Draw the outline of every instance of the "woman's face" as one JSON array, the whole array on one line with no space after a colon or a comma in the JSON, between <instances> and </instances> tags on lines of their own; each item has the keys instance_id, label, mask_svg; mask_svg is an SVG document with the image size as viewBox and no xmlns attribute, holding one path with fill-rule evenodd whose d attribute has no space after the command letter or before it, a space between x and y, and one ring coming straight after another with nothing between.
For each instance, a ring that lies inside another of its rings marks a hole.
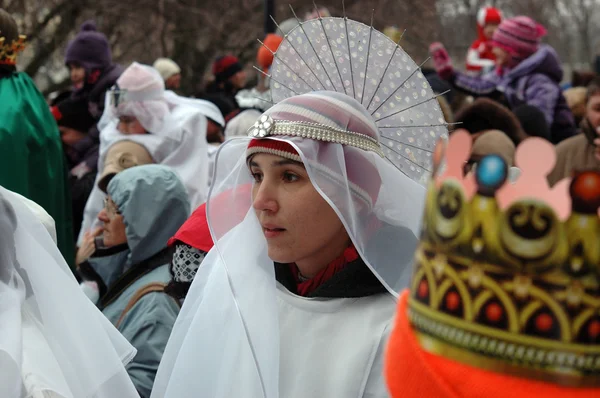
<instances>
[{"instance_id":1,"label":"woman's face","mask_svg":"<svg viewBox=\"0 0 600 398\"><path fill-rule=\"evenodd\" d=\"M503 49L499 47L493 47L493 52L496 58L496 65L499 66L508 66L511 58L509 53Z\"/></svg>"},{"instance_id":2,"label":"woman's face","mask_svg":"<svg viewBox=\"0 0 600 398\"><path fill-rule=\"evenodd\" d=\"M109 195L105 200L105 205L103 210L99 213L98 218L103 224L103 233L104 245L107 247L111 247L126 243L127 243L126 228L124 223L123 216L119 211L116 205L110 197Z\"/></svg>"},{"instance_id":3,"label":"woman's face","mask_svg":"<svg viewBox=\"0 0 600 398\"><path fill-rule=\"evenodd\" d=\"M295 263L303 275L310 278L315 275L341 254L351 241L342 223L334 211L315 189L310 180L303 164L270 154L256 154L249 163L250 170L255 181L252 192L253 206L268 244L268 255L274 261L280 263Z\"/></svg>"},{"instance_id":4,"label":"woman's face","mask_svg":"<svg viewBox=\"0 0 600 398\"><path fill-rule=\"evenodd\" d=\"M119 116L119 122L117 127L120 133L127 135L135 135L146 134L146 130L141 124L138 119L132 116Z\"/></svg>"}]
</instances>

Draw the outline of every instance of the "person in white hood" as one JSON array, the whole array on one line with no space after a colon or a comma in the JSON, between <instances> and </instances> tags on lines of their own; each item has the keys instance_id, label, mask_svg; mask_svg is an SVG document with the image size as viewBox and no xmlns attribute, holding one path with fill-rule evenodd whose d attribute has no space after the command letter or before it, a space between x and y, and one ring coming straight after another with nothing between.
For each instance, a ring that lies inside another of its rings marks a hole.
<instances>
[{"instance_id":1,"label":"person in white hood","mask_svg":"<svg viewBox=\"0 0 600 398\"><path fill-rule=\"evenodd\" d=\"M0 396L4 398L71 398L88 397L101 398L118 397L131 398L139 396L125 369L137 352L95 306L81 292L74 277L57 248L55 238L54 221L40 206L0 186L0 326Z\"/></svg>"},{"instance_id":2,"label":"person in white hood","mask_svg":"<svg viewBox=\"0 0 600 398\"><path fill-rule=\"evenodd\" d=\"M208 118L224 124L217 107L207 101L185 98L181 97L170 91L165 91L164 80L154 68L134 62L119 79L116 86L108 92L105 112L99 124L101 130L100 141L100 152L98 170L103 170L107 151L114 143L125 139L139 143L146 148L156 163L172 167L184 183L193 209L205 202L208 191L209 170L208 161L208 146L206 137ZM96 222L96 217L103 207L104 195L98 187L97 180L86 206L81 231L78 241L80 244L85 233L92 230Z\"/></svg>"}]
</instances>

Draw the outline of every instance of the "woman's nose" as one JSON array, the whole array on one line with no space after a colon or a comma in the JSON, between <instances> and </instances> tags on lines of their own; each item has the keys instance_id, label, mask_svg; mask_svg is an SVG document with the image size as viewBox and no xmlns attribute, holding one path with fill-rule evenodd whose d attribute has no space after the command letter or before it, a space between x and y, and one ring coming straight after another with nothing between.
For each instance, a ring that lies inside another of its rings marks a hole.
<instances>
[{"instance_id":1,"label":"woman's nose","mask_svg":"<svg viewBox=\"0 0 600 398\"><path fill-rule=\"evenodd\" d=\"M272 184L267 178L261 182L253 187L253 206L255 210L260 211L265 211L276 212L278 209L277 191L277 187Z\"/></svg>"}]
</instances>

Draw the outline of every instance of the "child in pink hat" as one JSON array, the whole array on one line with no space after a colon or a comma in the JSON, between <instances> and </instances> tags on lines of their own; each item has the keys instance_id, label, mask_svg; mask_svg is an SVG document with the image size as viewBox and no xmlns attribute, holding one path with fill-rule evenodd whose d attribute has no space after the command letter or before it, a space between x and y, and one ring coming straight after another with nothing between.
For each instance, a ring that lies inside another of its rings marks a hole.
<instances>
[{"instance_id":1,"label":"child in pink hat","mask_svg":"<svg viewBox=\"0 0 600 398\"><path fill-rule=\"evenodd\" d=\"M511 110L523 104L535 106L543 112L546 120L551 128L551 140L556 143L577 134L573 116L560 89L560 83L563 77L563 71L556 51L550 46L541 44L541 40L546 34L546 29L529 17L520 16L503 20L492 36L493 51L496 58L496 70L479 77L469 76L454 70L450 57L441 43L434 43L430 47L436 70L441 77L449 81L458 89L476 97L490 97L505 103Z\"/></svg>"}]
</instances>

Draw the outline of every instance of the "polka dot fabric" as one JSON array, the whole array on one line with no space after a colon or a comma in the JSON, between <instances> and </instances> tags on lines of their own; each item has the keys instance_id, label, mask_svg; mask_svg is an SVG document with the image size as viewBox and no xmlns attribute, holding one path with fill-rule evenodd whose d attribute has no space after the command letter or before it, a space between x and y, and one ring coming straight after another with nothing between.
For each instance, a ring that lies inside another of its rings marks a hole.
<instances>
[{"instance_id":1,"label":"polka dot fabric","mask_svg":"<svg viewBox=\"0 0 600 398\"><path fill-rule=\"evenodd\" d=\"M415 181L425 184L430 174L432 159L432 153L439 138L447 136L448 130L440 107L432 90L419 67L403 49L382 33L362 23L343 18L331 18L327 17L305 22L293 29L285 38L275 55L272 70L272 92L273 102L277 103L290 97L315 91L334 91L348 95L360 102L376 124L380 133L380 145L387 158L401 171Z\"/></svg>"}]
</instances>

